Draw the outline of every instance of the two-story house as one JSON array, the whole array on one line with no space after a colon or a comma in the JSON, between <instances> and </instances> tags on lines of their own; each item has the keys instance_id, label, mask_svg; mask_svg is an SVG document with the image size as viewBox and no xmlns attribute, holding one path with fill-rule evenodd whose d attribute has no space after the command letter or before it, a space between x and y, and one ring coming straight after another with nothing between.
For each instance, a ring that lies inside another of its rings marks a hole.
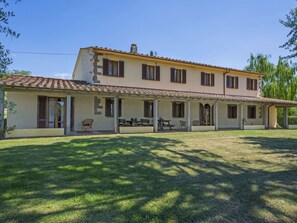
<instances>
[{"instance_id":1,"label":"two-story house","mask_svg":"<svg viewBox=\"0 0 297 223\"><path fill-rule=\"evenodd\" d=\"M285 108L285 128L291 128L288 124L288 107L297 106L297 101L281 100L261 97L261 84L262 74L235 69L209 65L193 62L161 57L138 53L136 44L132 44L129 52L97 47L80 48L73 74L73 80L58 79L29 76L11 76L0 80L0 84L4 86L0 96L4 97L4 91L6 91L8 100L16 104L15 112L8 115L6 127L15 126L14 130L5 135L7 137L69 135L82 130L82 122L87 119L93 120L91 128L95 132L111 132L120 133L155 132L168 130L191 131L198 131L228 129L268 129L277 127L277 108ZM0 107L0 113L4 113L3 102Z\"/></svg>"}]
</instances>

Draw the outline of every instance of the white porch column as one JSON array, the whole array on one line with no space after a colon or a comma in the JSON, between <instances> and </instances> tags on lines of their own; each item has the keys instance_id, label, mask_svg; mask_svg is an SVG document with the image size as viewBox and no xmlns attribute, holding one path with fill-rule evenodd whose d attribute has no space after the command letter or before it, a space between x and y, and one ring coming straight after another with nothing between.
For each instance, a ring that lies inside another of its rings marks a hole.
<instances>
[{"instance_id":1,"label":"white porch column","mask_svg":"<svg viewBox=\"0 0 297 223\"><path fill-rule=\"evenodd\" d=\"M154 107L153 114L153 118L154 132L158 132L158 99L156 98L154 98L154 104L153 109Z\"/></svg>"},{"instance_id":2,"label":"white porch column","mask_svg":"<svg viewBox=\"0 0 297 223\"><path fill-rule=\"evenodd\" d=\"M186 123L187 131L191 131L191 103L192 102L188 101L186 103Z\"/></svg>"},{"instance_id":3,"label":"white porch column","mask_svg":"<svg viewBox=\"0 0 297 223\"><path fill-rule=\"evenodd\" d=\"M69 95L67 95L66 100L66 135L70 135L71 131L71 96Z\"/></svg>"},{"instance_id":4,"label":"white porch column","mask_svg":"<svg viewBox=\"0 0 297 223\"><path fill-rule=\"evenodd\" d=\"M119 133L118 117L119 115L119 96L115 96L114 99L114 131L115 133Z\"/></svg>"},{"instance_id":5,"label":"white porch column","mask_svg":"<svg viewBox=\"0 0 297 223\"><path fill-rule=\"evenodd\" d=\"M244 118L244 108L243 110L244 107L241 103L239 106L239 127L242 131L244 128L243 120Z\"/></svg>"},{"instance_id":6,"label":"white porch column","mask_svg":"<svg viewBox=\"0 0 297 223\"><path fill-rule=\"evenodd\" d=\"M289 128L288 119L288 107L285 107L284 110L284 128L287 129Z\"/></svg>"},{"instance_id":7,"label":"white porch column","mask_svg":"<svg viewBox=\"0 0 297 223\"><path fill-rule=\"evenodd\" d=\"M215 126L215 130L218 130L219 124L219 119L218 121L219 113L219 107L218 102L216 102L214 108L215 106L214 116L215 124L214 122Z\"/></svg>"},{"instance_id":8,"label":"white porch column","mask_svg":"<svg viewBox=\"0 0 297 223\"><path fill-rule=\"evenodd\" d=\"M3 129L4 129L4 91L3 86L0 86L0 130ZM4 137L5 136L0 133L0 138Z\"/></svg>"},{"instance_id":9,"label":"white porch column","mask_svg":"<svg viewBox=\"0 0 297 223\"><path fill-rule=\"evenodd\" d=\"M268 107L269 109L268 105L263 105L263 123L265 127L265 129L269 129L269 125L268 122L269 124L268 117Z\"/></svg>"}]
</instances>

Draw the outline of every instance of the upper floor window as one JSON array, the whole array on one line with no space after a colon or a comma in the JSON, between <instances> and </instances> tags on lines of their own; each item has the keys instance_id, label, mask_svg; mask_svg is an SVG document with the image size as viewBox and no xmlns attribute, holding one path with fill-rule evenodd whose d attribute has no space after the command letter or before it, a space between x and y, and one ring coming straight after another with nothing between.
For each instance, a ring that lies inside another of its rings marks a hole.
<instances>
[{"instance_id":1,"label":"upper floor window","mask_svg":"<svg viewBox=\"0 0 297 223\"><path fill-rule=\"evenodd\" d=\"M112 98L106 98L105 101L105 116L108 117L114 117L114 99ZM118 112L118 116L121 117L122 109L122 103L121 99L119 99L118 104L119 107Z\"/></svg>"},{"instance_id":2,"label":"upper floor window","mask_svg":"<svg viewBox=\"0 0 297 223\"><path fill-rule=\"evenodd\" d=\"M214 73L209 73L201 72L201 85L206 86L215 86L215 78Z\"/></svg>"},{"instance_id":3,"label":"upper floor window","mask_svg":"<svg viewBox=\"0 0 297 223\"><path fill-rule=\"evenodd\" d=\"M186 83L186 71L184 68L183 70L179 69L171 68L171 82L180 83Z\"/></svg>"},{"instance_id":4,"label":"upper floor window","mask_svg":"<svg viewBox=\"0 0 297 223\"><path fill-rule=\"evenodd\" d=\"M145 64L142 64L142 79L149 80L153 80L160 81L160 66L153 66Z\"/></svg>"},{"instance_id":5,"label":"upper floor window","mask_svg":"<svg viewBox=\"0 0 297 223\"><path fill-rule=\"evenodd\" d=\"M144 101L144 117L148 118L152 118L153 116L153 112L154 106L153 101Z\"/></svg>"},{"instance_id":6,"label":"upper floor window","mask_svg":"<svg viewBox=\"0 0 297 223\"><path fill-rule=\"evenodd\" d=\"M120 77L124 77L124 61L115 61L103 58L103 75L107 76Z\"/></svg>"},{"instance_id":7,"label":"upper floor window","mask_svg":"<svg viewBox=\"0 0 297 223\"><path fill-rule=\"evenodd\" d=\"M248 119L256 119L256 106L248 106L247 109L248 112L247 113Z\"/></svg>"},{"instance_id":8,"label":"upper floor window","mask_svg":"<svg viewBox=\"0 0 297 223\"><path fill-rule=\"evenodd\" d=\"M257 87L258 83L257 79L255 79L247 78L247 90L257 90Z\"/></svg>"},{"instance_id":9,"label":"upper floor window","mask_svg":"<svg viewBox=\"0 0 297 223\"><path fill-rule=\"evenodd\" d=\"M228 105L228 114L227 114L229 119L237 119L237 105Z\"/></svg>"},{"instance_id":10,"label":"upper floor window","mask_svg":"<svg viewBox=\"0 0 297 223\"><path fill-rule=\"evenodd\" d=\"M227 88L231 88L238 89L238 77L231 76L227 76Z\"/></svg>"},{"instance_id":11,"label":"upper floor window","mask_svg":"<svg viewBox=\"0 0 297 223\"><path fill-rule=\"evenodd\" d=\"M184 102L172 102L172 117L179 118L183 118L184 116L184 112L185 108L184 110L185 105Z\"/></svg>"}]
</instances>

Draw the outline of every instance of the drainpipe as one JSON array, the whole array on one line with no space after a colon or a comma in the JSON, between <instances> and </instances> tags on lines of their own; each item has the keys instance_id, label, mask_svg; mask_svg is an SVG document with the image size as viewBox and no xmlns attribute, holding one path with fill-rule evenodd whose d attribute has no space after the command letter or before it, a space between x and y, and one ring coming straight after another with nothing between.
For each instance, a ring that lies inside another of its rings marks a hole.
<instances>
[{"instance_id":1,"label":"drainpipe","mask_svg":"<svg viewBox=\"0 0 297 223\"><path fill-rule=\"evenodd\" d=\"M275 104L270 104L272 105L269 105L267 109L268 109L267 121L268 121L267 125L267 129L269 129L269 111L270 107L271 107Z\"/></svg>"},{"instance_id":2,"label":"drainpipe","mask_svg":"<svg viewBox=\"0 0 297 223\"><path fill-rule=\"evenodd\" d=\"M223 74L223 95L225 95L226 85L226 74L230 73L230 70L226 70Z\"/></svg>"}]
</instances>

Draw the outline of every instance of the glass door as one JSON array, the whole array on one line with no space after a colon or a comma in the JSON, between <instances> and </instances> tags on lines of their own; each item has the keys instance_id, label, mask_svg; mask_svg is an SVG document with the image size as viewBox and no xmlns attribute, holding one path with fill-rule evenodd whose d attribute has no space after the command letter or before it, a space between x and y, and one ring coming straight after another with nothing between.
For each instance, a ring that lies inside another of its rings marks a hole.
<instances>
[{"instance_id":1,"label":"glass door","mask_svg":"<svg viewBox=\"0 0 297 223\"><path fill-rule=\"evenodd\" d=\"M48 110L48 127L51 128L64 128L65 116L65 99L61 98L49 98L48 105L49 103Z\"/></svg>"}]
</instances>

